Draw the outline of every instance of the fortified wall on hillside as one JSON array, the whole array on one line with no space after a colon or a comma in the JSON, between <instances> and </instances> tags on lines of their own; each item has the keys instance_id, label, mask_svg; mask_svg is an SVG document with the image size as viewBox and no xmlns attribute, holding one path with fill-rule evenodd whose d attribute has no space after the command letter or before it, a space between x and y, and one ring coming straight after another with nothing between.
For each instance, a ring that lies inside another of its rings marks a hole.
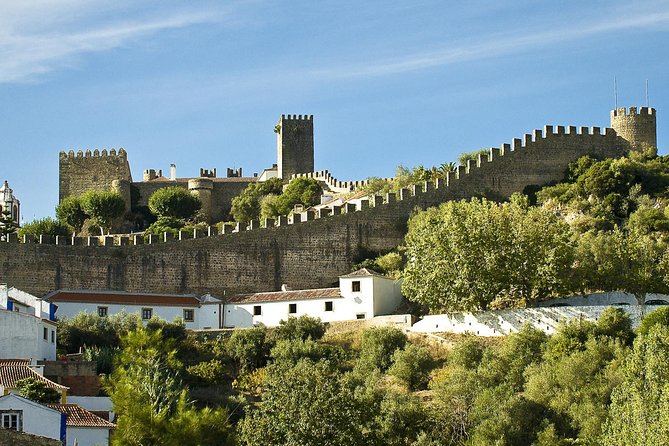
<instances>
[{"instance_id":1,"label":"fortified wall on hillside","mask_svg":"<svg viewBox=\"0 0 669 446\"><path fill-rule=\"evenodd\" d=\"M356 205L334 206L295 214L291 219L283 218L240 225L231 233L216 234L213 227L207 232L180 233L179 240L154 238L146 245L141 237L121 237L26 240L20 244L15 236L7 243L0 243L0 278L16 287L38 295L57 289L77 288L176 293L210 293L220 296L241 292L278 290L283 283L297 289L332 286L340 275L346 273L363 252L389 250L403 242L408 216L417 208L423 209L450 200L480 196L504 200L513 192L562 180L568 163L584 155L600 157L618 157L628 152L656 145L656 117L654 108L631 108L611 111L612 128L548 126L496 148L449 173L446 179L384 196L372 196ZM114 181L111 177L96 176L95 182ZM65 156L66 160L86 159L86 156ZM123 162L119 162L121 172L128 164L122 152ZM280 131L286 131L284 120Z\"/></svg>"}]
</instances>

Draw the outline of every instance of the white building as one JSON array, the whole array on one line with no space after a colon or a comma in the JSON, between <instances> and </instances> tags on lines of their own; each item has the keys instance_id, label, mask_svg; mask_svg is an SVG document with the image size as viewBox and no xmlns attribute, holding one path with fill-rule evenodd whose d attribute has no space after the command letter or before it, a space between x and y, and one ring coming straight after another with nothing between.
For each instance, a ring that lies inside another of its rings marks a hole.
<instances>
[{"instance_id":1,"label":"white building","mask_svg":"<svg viewBox=\"0 0 669 446\"><path fill-rule=\"evenodd\" d=\"M66 417L59 411L45 406L18 395L12 393L0 397L0 417L1 427L5 429L9 429L58 440L62 441L66 441Z\"/></svg>"},{"instance_id":2,"label":"white building","mask_svg":"<svg viewBox=\"0 0 669 446\"><path fill-rule=\"evenodd\" d=\"M362 319L370 319L376 316L389 314L396 310L402 300L400 289L400 282L366 269L362 269L340 277L338 288L267 292L240 295L234 296L226 302L223 323L224 327L246 328L259 324L267 326L278 326L281 320L306 315L319 318L324 322L329 322Z\"/></svg>"},{"instance_id":3,"label":"white building","mask_svg":"<svg viewBox=\"0 0 669 446\"><path fill-rule=\"evenodd\" d=\"M36 297L12 287L8 288L6 284L0 284L0 358L29 358L33 360L56 360L57 327L55 321L55 308L47 303L42 301Z\"/></svg>"},{"instance_id":4,"label":"white building","mask_svg":"<svg viewBox=\"0 0 669 446\"><path fill-rule=\"evenodd\" d=\"M6 211L9 211L10 217L14 222L18 226L20 222L20 203L18 199L14 196L13 191L9 186L7 181L5 180L2 186L0 186L0 214Z\"/></svg>"},{"instance_id":5,"label":"white building","mask_svg":"<svg viewBox=\"0 0 669 446\"><path fill-rule=\"evenodd\" d=\"M182 318L187 329L206 329L217 328L221 327L222 301L208 294L202 296L140 293L113 291L71 290L57 290L46 295L43 299L57 306L57 314L59 318L71 318L80 312L95 314L102 317L115 315L122 312L138 314L143 321L149 321L153 316L167 321L172 321L176 318Z\"/></svg>"}]
</instances>

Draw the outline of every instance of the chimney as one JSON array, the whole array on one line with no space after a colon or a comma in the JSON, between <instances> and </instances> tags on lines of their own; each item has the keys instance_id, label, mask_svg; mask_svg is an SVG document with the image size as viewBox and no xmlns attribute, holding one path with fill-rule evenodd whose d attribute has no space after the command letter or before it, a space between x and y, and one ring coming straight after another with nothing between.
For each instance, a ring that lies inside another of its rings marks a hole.
<instances>
[{"instance_id":1,"label":"chimney","mask_svg":"<svg viewBox=\"0 0 669 446\"><path fill-rule=\"evenodd\" d=\"M170 180L175 181L176 181L176 165L174 164L170 164Z\"/></svg>"}]
</instances>

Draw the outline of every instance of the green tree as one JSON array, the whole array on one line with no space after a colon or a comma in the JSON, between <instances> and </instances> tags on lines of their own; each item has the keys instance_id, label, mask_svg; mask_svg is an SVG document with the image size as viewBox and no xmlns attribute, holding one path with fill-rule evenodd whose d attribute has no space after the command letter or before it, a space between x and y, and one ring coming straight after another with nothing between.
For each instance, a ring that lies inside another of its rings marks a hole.
<instances>
[{"instance_id":1,"label":"green tree","mask_svg":"<svg viewBox=\"0 0 669 446\"><path fill-rule=\"evenodd\" d=\"M396 350L392 357L393 363L388 370L388 374L394 377L407 387L408 391L424 390L428 383L433 360L429 353L424 349L415 345L409 345L403 350Z\"/></svg>"},{"instance_id":2,"label":"green tree","mask_svg":"<svg viewBox=\"0 0 669 446\"><path fill-rule=\"evenodd\" d=\"M101 230L101 235L104 235L105 231L109 232L115 220L123 215L126 210L124 199L119 193L111 191L88 191L81 196L81 204L84 211L90 218L91 222Z\"/></svg>"},{"instance_id":3,"label":"green tree","mask_svg":"<svg viewBox=\"0 0 669 446\"><path fill-rule=\"evenodd\" d=\"M261 215L261 202L264 197L270 195L276 196L281 194L283 189L283 183L281 178L272 178L267 181L252 183L247 186L242 193L232 200L231 213L236 222L247 222L260 219Z\"/></svg>"},{"instance_id":4,"label":"green tree","mask_svg":"<svg viewBox=\"0 0 669 446\"><path fill-rule=\"evenodd\" d=\"M647 335L652 327L656 325L661 325L669 327L669 307L664 307L653 311L645 315L636 331L640 335Z\"/></svg>"},{"instance_id":5,"label":"green tree","mask_svg":"<svg viewBox=\"0 0 669 446\"><path fill-rule=\"evenodd\" d=\"M400 329L389 327L372 327L363 331L361 342L361 352L355 367L362 371L372 371L375 369L384 372L392 365L393 355L397 350L403 349L407 341L406 335Z\"/></svg>"},{"instance_id":6,"label":"green tree","mask_svg":"<svg viewBox=\"0 0 669 446\"><path fill-rule=\"evenodd\" d=\"M96 347L102 349L113 349L119 347L121 338L142 325L138 314L122 312L108 317L101 317L95 314L81 312L70 318L64 318L58 321L58 349L67 353L76 353L83 347L91 348Z\"/></svg>"},{"instance_id":7,"label":"green tree","mask_svg":"<svg viewBox=\"0 0 669 446\"><path fill-rule=\"evenodd\" d=\"M432 311L486 310L490 305L500 306L532 304L547 297L567 292L571 289L574 249L569 226L551 212L540 208L529 208L520 200L499 204L473 198L471 201L449 202L419 213L410 219L406 243L406 256L409 260L403 274L402 290L409 299L429 305Z\"/></svg>"},{"instance_id":8,"label":"green tree","mask_svg":"<svg viewBox=\"0 0 669 446\"><path fill-rule=\"evenodd\" d=\"M262 397L262 404L241 422L240 435L243 442L249 446L279 445L294 446L320 446L326 444L333 446L354 446L367 444L364 425L368 415L351 390L345 385L341 374L326 361L315 363L303 360L294 366L286 364L271 366L268 374L267 387Z\"/></svg>"},{"instance_id":9,"label":"green tree","mask_svg":"<svg viewBox=\"0 0 669 446\"><path fill-rule=\"evenodd\" d=\"M83 209L81 198L76 196L70 196L65 198L64 198L56 208L56 216L59 221L68 225L77 233L81 232L84 223L88 216Z\"/></svg>"},{"instance_id":10,"label":"green tree","mask_svg":"<svg viewBox=\"0 0 669 446\"><path fill-rule=\"evenodd\" d=\"M228 354L236 361L239 372L247 372L264 365L267 359L269 349L269 345L266 341L267 331L265 327L260 326L247 329L239 329L235 330L228 341L227 346Z\"/></svg>"},{"instance_id":11,"label":"green tree","mask_svg":"<svg viewBox=\"0 0 669 446\"><path fill-rule=\"evenodd\" d=\"M42 404L51 403L59 403L61 400L61 394L55 389L49 387L46 383L35 378L30 377L28 378L24 378L16 381L16 388L21 395L29 399Z\"/></svg>"},{"instance_id":12,"label":"green tree","mask_svg":"<svg viewBox=\"0 0 669 446\"><path fill-rule=\"evenodd\" d=\"M4 209L0 214L0 241L6 240L8 235L16 232L18 226L12 217L10 209Z\"/></svg>"},{"instance_id":13,"label":"green tree","mask_svg":"<svg viewBox=\"0 0 669 446\"><path fill-rule=\"evenodd\" d=\"M626 360L623 370L624 381L613 392L602 444L653 446L665 445L669 434L669 368L669 328L662 325L652 326L647 335L641 335L635 340L633 351Z\"/></svg>"},{"instance_id":14,"label":"green tree","mask_svg":"<svg viewBox=\"0 0 669 446\"><path fill-rule=\"evenodd\" d=\"M290 340L304 340L308 339L317 340L321 339L325 333L325 325L319 318L306 315L303 315L299 317L290 317L286 320L281 320L279 327L276 328L275 335L277 339Z\"/></svg>"},{"instance_id":15,"label":"green tree","mask_svg":"<svg viewBox=\"0 0 669 446\"><path fill-rule=\"evenodd\" d=\"M275 208L277 215L288 215L293 209L296 204L301 204L307 207L312 206L318 203L322 192L319 182L315 179L311 178L298 177L291 180L282 193L278 195L274 203Z\"/></svg>"},{"instance_id":16,"label":"green tree","mask_svg":"<svg viewBox=\"0 0 669 446\"><path fill-rule=\"evenodd\" d=\"M36 219L31 222L24 224L18 231L19 237L23 238L25 235L32 236L36 238L41 235L50 236L67 236L71 230L66 225L50 217L40 219Z\"/></svg>"},{"instance_id":17,"label":"green tree","mask_svg":"<svg viewBox=\"0 0 669 446\"><path fill-rule=\"evenodd\" d=\"M149 208L152 213L159 218L164 217L186 220L193 217L201 207L201 201L186 189L174 186L160 188L149 197Z\"/></svg>"},{"instance_id":18,"label":"green tree","mask_svg":"<svg viewBox=\"0 0 669 446\"><path fill-rule=\"evenodd\" d=\"M462 154L458 156L458 163L463 166L466 166L468 160L478 160L479 155L483 155L488 156L490 151L486 149L483 149L474 151L462 153Z\"/></svg>"}]
</instances>

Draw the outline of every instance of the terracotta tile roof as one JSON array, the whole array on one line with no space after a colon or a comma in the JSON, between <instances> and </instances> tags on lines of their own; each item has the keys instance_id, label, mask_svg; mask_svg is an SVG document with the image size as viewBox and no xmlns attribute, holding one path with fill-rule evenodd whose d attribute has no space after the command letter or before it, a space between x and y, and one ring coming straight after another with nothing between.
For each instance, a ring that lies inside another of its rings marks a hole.
<instances>
[{"instance_id":1,"label":"terracotta tile roof","mask_svg":"<svg viewBox=\"0 0 669 446\"><path fill-rule=\"evenodd\" d=\"M2 364L0 367L0 385L8 389L16 389L16 382L21 379L28 378L34 378L45 383L47 387L55 389L59 391L67 390L69 388L49 380L26 365L8 365Z\"/></svg>"},{"instance_id":2,"label":"terracotta tile roof","mask_svg":"<svg viewBox=\"0 0 669 446\"><path fill-rule=\"evenodd\" d=\"M267 302L273 302L299 300L303 300L329 298L341 298L340 292L340 288L324 288L320 289L302 290L286 291L266 292L238 295L232 296L227 303L244 303Z\"/></svg>"},{"instance_id":3,"label":"terracotta tile roof","mask_svg":"<svg viewBox=\"0 0 669 446\"><path fill-rule=\"evenodd\" d=\"M350 273L339 277L355 277L372 276L383 277L387 278L388 277L382 275L375 271L367 268L363 268Z\"/></svg>"},{"instance_id":4,"label":"terracotta tile roof","mask_svg":"<svg viewBox=\"0 0 669 446\"><path fill-rule=\"evenodd\" d=\"M200 301L195 295L181 295L138 293L114 291L78 290L57 290L47 295L44 299L54 303L63 302L75 302L88 303L111 304L142 305L173 306L179 306L200 307Z\"/></svg>"},{"instance_id":5,"label":"terracotta tile roof","mask_svg":"<svg viewBox=\"0 0 669 446\"><path fill-rule=\"evenodd\" d=\"M111 429L115 428L116 425L98 416L76 404L44 404L49 408L57 410L67 415L66 420L66 425L69 427L97 427Z\"/></svg>"},{"instance_id":6,"label":"terracotta tile roof","mask_svg":"<svg viewBox=\"0 0 669 446\"><path fill-rule=\"evenodd\" d=\"M11 365L30 365L31 363L31 359L0 359L0 366Z\"/></svg>"}]
</instances>

